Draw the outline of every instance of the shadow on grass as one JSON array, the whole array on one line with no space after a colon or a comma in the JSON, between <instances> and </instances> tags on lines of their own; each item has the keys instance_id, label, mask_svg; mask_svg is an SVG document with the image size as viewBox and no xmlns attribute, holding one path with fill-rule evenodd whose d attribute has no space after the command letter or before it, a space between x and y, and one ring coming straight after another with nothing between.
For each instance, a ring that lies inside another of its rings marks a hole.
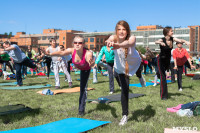
<instances>
[{"instance_id":1,"label":"shadow on grass","mask_svg":"<svg viewBox=\"0 0 200 133\"><path fill-rule=\"evenodd\" d=\"M132 116L129 120L131 121L136 120L134 121L139 121L138 118L140 117L142 120L144 122L151 118L152 117L156 114L156 112L154 109L153 110L151 105L147 105L145 109L140 109L133 112L132 111Z\"/></svg>"},{"instance_id":2,"label":"shadow on grass","mask_svg":"<svg viewBox=\"0 0 200 133\"><path fill-rule=\"evenodd\" d=\"M194 90L193 85L191 85L182 87L184 90L184 88L188 88Z\"/></svg>"},{"instance_id":3,"label":"shadow on grass","mask_svg":"<svg viewBox=\"0 0 200 133\"><path fill-rule=\"evenodd\" d=\"M105 82L109 82L109 80L105 80L107 81L99 81L96 83L94 84L104 83Z\"/></svg>"},{"instance_id":4,"label":"shadow on grass","mask_svg":"<svg viewBox=\"0 0 200 133\"><path fill-rule=\"evenodd\" d=\"M168 97L173 99L172 96L186 96L193 99L195 98L190 95L188 95L180 93L168 93Z\"/></svg>"},{"instance_id":5,"label":"shadow on grass","mask_svg":"<svg viewBox=\"0 0 200 133\"><path fill-rule=\"evenodd\" d=\"M90 113L97 110L103 111L107 110L111 110L111 113L114 118L117 118L116 109L115 108L110 106L111 105L106 104L102 104L101 103L97 104L97 105L96 109L93 110L89 110L88 113Z\"/></svg>"},{"instance_id":6,"label":"shadow on grass","mask_svg":"<svg viewBox=\"0 0 200 133\"><path fill-rule=\"evenodd\" d=\"M40 108L35 108L37 109L33 109L28 111L12 114L1 115L0 117L0 120L5 124L7 124L12 123L12 122L21 120L28 116L30 116L34 117L40 113Z\"/></svg>"},{"instance_id":7,"label":"shadow on grass","mask_svg":"<svg viewBox=\"0 0 200 133\"><path fill-rule=\"evenodd\" d=\"M73 87L71 88L69 88L69 85L65 86L62 86L61 89L72 89L72 88L76 87L80 87L80 85L73 85Z\"/></svg>"}]
</instances>

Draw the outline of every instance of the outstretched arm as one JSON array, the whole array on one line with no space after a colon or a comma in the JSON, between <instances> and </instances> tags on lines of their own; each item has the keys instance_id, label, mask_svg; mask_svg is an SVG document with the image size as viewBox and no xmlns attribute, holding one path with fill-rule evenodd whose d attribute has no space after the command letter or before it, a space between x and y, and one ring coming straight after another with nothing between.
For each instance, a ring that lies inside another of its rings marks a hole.
<instances>
[{"instance_id":1,"label":"outstretched arm","mask_svg":"<svg viewBox=\"0 0 200 133\"><path fill-rule=\"evenodd\" d=\"M154 44L158 44L162 46L165 46L165 44L162 39L160 39L154 42L156 43Z\"/></svg>"},{"instance_id":2,"label":"outstretched arm","mask_svg":"<svg viewBox=\"0 0 200 133\"><path fill-rule=\"evenodd\" d=\"M185 40L176 38L174 38L172 39L176 42L179 42L184 43L189 46L191 43Z\"/></svg>"},{"instance_id":3,"label":"outstretched arm","mask_svg":"<svg viewBox=\"0 0 200 133\"><path fill-rule=\"evenodd\" d=\"M114 43L114 35L112 35L112 37L111 35L107 41L106 40L107 46L112 47L113 47L113 51L115 49L122 48L126 48L133 47L135 44L136 40L135 36L131 36L128 40L126 40L121 43Z\"/></svg>"},{"instance_id":4,"label":"outstretched arm","mask_svg":"<svg viewBox=\"0 0 200 133\"><path fill-rule=\"evenodd\" d=\"M49 51L44 51L46 55L53 56L63 56L67 55L72 54L73 50L73 48L67 48L69 49L65 49L64 51L58 51L51 53L47 52Z\"/></svg>"},{"instance_id":5,"label":"outstretched arm","mask_svg":"<svg viewBox=\"0 0 200 133\"><path fill-rule=\"evenodd\" d=\"M91 51L87 51L86 56L87 57L85 57L87 62L88 62L90 67L93 67L95 62L95 58L93 58L93 53Z\"/></svg>"}]
</instances>

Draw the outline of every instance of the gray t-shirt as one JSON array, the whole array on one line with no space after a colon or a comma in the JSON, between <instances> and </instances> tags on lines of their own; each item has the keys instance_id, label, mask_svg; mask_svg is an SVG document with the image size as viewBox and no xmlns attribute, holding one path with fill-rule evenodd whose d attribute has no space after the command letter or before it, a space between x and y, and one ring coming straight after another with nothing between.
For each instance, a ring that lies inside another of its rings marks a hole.
<instances>
[{"instance_id":1,"label":"gray t-shirt","mask_svg":"<svg viewBox=\"0 0 200 133\"><path fill-rule=\"evenodd\" d=\"M6 51L9 55L14 61L14 62L18 63L21 63L26 57L25 53L21 51L21 49L15 44L11 45L16 48L14 50Z\"/></svg>"}]
</instances>

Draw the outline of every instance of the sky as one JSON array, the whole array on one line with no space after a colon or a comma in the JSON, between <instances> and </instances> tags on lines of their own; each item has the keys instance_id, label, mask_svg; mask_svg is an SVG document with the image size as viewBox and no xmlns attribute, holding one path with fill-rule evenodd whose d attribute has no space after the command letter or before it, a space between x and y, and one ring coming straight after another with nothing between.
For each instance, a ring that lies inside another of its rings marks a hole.
<instances>
[{"instance_id":1,"label":"sky","mask_svg":"<svg viewBox=\"0 0 200 133\"><path fill-rule=\"evenodd\" d=\"M156 25L178 27L186 27L192 25L200 25L200 0L0 0L0 34L12 32L14 36L18 32L25 32L28 34L38 34L42 33L44 29L52 28L66 30L79 30L87 32L95 32L114 31L116 23L120 20L124 20L128 22L130 26L131 30L136 30L136 26L143 25Z\"/></svg>"}]
</instances>

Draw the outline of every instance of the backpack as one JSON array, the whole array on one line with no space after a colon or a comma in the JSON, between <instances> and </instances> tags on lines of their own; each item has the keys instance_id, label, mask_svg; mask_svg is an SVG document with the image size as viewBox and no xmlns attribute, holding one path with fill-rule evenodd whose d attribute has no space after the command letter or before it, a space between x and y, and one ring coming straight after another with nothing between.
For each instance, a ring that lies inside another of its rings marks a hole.
<instances>
[{"instance_id":1,"label":"backpack","mask_svg":"<svg viewBox=\"0 0 200 133\"><path fill-rule=\"evenodd\" d=\"M198 104L195 108L193 112L194 117L195 116L200 115L200 104Z\"/></svg>"}]
</instances>

